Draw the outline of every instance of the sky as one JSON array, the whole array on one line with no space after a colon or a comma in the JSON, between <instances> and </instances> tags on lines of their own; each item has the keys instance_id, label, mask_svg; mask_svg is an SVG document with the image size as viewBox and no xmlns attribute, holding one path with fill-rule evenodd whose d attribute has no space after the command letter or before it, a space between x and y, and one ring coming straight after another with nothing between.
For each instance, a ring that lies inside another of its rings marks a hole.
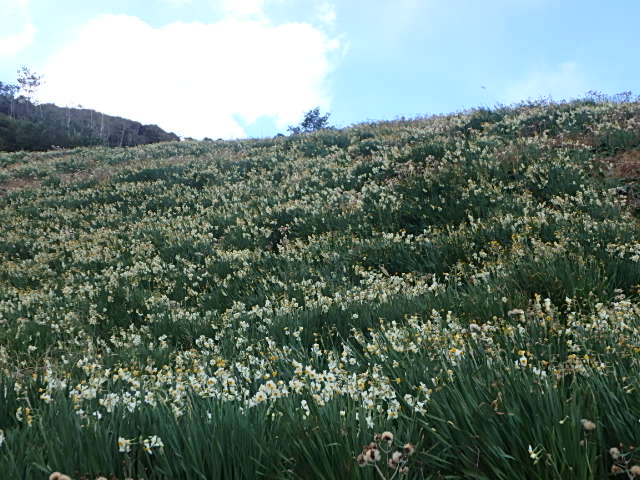
<instances>
[{"instance_id":1,"label":"sky","mask_svg":"<svg viewBox=\"0 0 640 480\"><path fill-rule=\"evenodd\" d=\"M0 82L15 83L21 65L43 75L43 84L36 94L37 101L88 108L158 126L186 138L258 138L287 132L287 126L299 124L305 112L317 106L330 114L330 124L340 127L368 121L427 116L550 96L556 100L579 98L592 89L609 95L629 90L640 95L640 0L130 0L0 0Z\"/></svg>"}]
</instances>

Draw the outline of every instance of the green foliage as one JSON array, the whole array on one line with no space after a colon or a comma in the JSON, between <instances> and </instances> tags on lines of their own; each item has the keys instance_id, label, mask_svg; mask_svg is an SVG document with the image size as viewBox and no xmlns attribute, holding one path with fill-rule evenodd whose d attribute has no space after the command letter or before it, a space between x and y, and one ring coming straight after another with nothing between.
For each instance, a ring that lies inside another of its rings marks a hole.
<instances>
[{"instance_id":1,"label":"green foliage","mask_svg":"<svg viewBox=\"0 0 640 480\"><path fill-rule=\"evenodd\" d=\"M608 128L597 136L595 149L599 152L612 155L628 150L640 147L640 132L636 129L628 129Z\"/></svg>"},{"instance_id":2,"label":"green foliage","mask_svg":"<svg viewBox=\"0 0 640 480\"><path fill-rule=\"evenodd\" d=\"M77 132L69 133L64 129L60 128L56 125L45 122L37 122L21 119L15 119L0 113L0 150L9 152L22 150L39 151L50 150L53 145L63 148L68 148L79 146L96 145L100 143L99 139L94 137L88 132Z\"/></svg>"},{"instance_id":3,"label":"green foliage","mask_svg":"<svg viewBox=\"0 0 640 480\"><path fill-rule=\"evenodd\" d=\"M38 75L27 67L23 66L18 71L18 76L17 81L21 92L23 93L25 97L30 99L37 88L41 85L42 75Z\"/></svg>"},{"instance_id":4,"label":"green foliage","mask_svg":"<svg viewBox=\"0 0 640 480\"><path fill-rule=\"evenodd\" d=\"M312 109L305 113L304 118L298 126L289 126L288 130L291 134L296 135L312 132L323 129L330 128L328 121L330 114L320 115L320 110L318 106L317 108Z\"/></svg>"},{"instance_id":5,"label":"green foliage","mask_svg":"<svg viewBox=\"0 0 640 480\"><path fill-rule=\"evenodd\" d=\"M329 129L266 140L183 142L123 148L88 147L42 153L0 153L0 471L8 478L41 479L58 470L74 478L223 479L361 479L386 478L437 479L601 479L617 468L624 477L639 463L637 426L640 415L640 226L633 210L636 178L607 177L601 160L634 159L640 103L589 98L569 103L536 102L438 117L361 125L342 130ZM409 441L413 455L396 454L398 465L383 463ZM10 118L1 125L10 130L21 120ZM374 435L392 431L392 442Z\"/></svg>"}]
</instances>

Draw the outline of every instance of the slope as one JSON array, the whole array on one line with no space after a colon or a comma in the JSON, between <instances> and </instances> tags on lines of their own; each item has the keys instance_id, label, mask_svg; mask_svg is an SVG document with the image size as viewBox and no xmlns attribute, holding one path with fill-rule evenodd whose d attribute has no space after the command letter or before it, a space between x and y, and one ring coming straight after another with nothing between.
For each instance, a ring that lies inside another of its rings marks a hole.
<instances>
[{"instance_id":1,"label":"slope","mask_svg":"<svg viewBox=\"0 0 640 480\"><path fill-rule=\"evenodd\" d=\"M37 479L59 470L75 478L303 478L390 478L406 467L408 478L547 479L601 479L614 469L627 473L640 459L632 447L639 444L640 372L640 230L637 219L640 104L587 100L559 104L537 103L406 121L384 122L270 140L168 143L120 149L88 148L40 154L22 153L0 155L0 345L0 470L11 478ZM396 435L391 443L373 435L384 430ZM397 464L385 461L398 446Z\"/></svg>"}]
</instances>

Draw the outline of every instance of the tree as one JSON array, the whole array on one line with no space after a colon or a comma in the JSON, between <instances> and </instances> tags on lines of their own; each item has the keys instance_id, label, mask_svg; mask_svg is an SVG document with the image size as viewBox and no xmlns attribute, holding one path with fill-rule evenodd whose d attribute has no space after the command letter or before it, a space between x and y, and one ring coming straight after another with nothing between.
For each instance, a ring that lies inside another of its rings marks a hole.
<instances>
[{"instance_id":1,"label":"tree","mask_svg":"<svg viewBox=\"0 0 640 480\"><path fill-rule=\"evenodd\" d=\"M330 128L328 124L329 113L322 116L320 114L320 108L317 107L306 112L303 121L297 126L289 126L288 131L295 135L303 133L311 132L325 128Z\"/></svg>"},{"instance_id":2,"label":"tree","mask_svg":"<svg viewBox=\"0 0 640 480\"><path fill-rule=\"evenodd\" d=\"M17 94L20 89L19 85L8 84L4 84L0 81L0 96L8 100L9 104L9 108L8 112L10 117L14 117L14 106Z\"/></svg>"},{"instance_id":3,"label":"tree","mask_svg":"<svg viewBox=\"0 0 640 480\"><path fill-rule=\"evenodd\" d=\"M15 85L7 84L0 82L0 96L4 96L9 97L15 96L15 95L19 89L19 87Z\"/></svg>"},{"instance_id":4,"label":"tree","mask_svg":"<svg viewBox=\"0 0 640 480\"><path fill-rule=\"evenodd\" d=\"M17 81L20 95L17 99L19 104L25 102L38 106L38 103L33 99L33 95L38 87L41 85L42 75L38 75L27 67L23 66L17 71L18 75ZM43 114L42 109L38 108L41 115Z\"/></svg>"},{"instance_id":5,"label":"tree","mask_svg":"<svg viewBox=\"0 0 640 480\"><path fill-rule=\"evenodd\" d=\"M23 66L17 71L18 75L17 82L18 82L21 94L31 101L32 101L31 97L37 88L41 85L42 75L38 75L27 67Z\"/></svg>"}]
</instances>

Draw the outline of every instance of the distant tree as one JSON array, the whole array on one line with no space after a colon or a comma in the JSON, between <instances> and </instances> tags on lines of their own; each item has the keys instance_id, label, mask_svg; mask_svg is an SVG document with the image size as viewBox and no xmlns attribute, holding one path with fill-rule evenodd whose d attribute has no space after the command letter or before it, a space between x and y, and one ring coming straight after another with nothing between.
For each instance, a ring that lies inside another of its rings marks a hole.
<instances>
[{"instance_id":1,"label":"distant tree","mask_svg":"<svg viewBox=\"0 0 640 480\"><path fill-rule=\"evenodd\" d=\"M289 126L288 131L295 135L314 131L329 127L328 120L330 114L328 113L322 116L320 114L320 108L317 107L306 112L303 121L297 126Z\"/></svg>"},{"instance_id":2,"label":"distant tree","mask_svg":"<svg viewBox=\"0 0 640 480\"><path fill-rule=\"evenodd\" d=\"M0 82L0 95L9 97L10 96L14 96L20 88L16 85L6 84Z\"/></svg>"},{"instance_id":3,"label":"distant tree","mask_svg":"<svg viewBox=\"0 0 640 480\"><path fill-rule=\"evenodd\" d=\"M9 84L4 84L0 81L0 96L4 97L8 100L9 106L9 110L8 112L10 117L14 117L14 107L16 99L17 94L21 88L17 85Z\"/></svg>"},{"instance_id":4,"label":"distant tree","mask_svg":"<svg viewBox=\"0 0 640 480\"><path fill-rule=\"evenodd\" d=\"M27 67L23 66L17 71L18 75L17 81L19 85L20 93L28 99L33 102L32 97L38 87L41 85L42 75L38 75Z\"/></svg>"}]
</instances>

